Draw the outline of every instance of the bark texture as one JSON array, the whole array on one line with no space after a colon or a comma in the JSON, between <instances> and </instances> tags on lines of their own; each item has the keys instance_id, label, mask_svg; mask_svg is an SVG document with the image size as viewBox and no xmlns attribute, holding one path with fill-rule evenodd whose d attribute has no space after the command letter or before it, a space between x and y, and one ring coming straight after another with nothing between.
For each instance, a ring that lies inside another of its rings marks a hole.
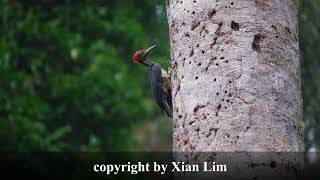
<instances>
[{"instance_id":1,"label":"bark texture","mask_svg":"<svg viewBox=\"0 0 320 180\"><path fill-rule=\"evenodd\" d=\"M293 151L297 152L304 150L303 138L302 103L300 85L300 70L297 21L297 8L294 0L167 0L167 7L171 46L171 63L170 67L173 86L174 117L173 122L173 150L186 152L203 151Z\"/></svg>"}]
</instances>

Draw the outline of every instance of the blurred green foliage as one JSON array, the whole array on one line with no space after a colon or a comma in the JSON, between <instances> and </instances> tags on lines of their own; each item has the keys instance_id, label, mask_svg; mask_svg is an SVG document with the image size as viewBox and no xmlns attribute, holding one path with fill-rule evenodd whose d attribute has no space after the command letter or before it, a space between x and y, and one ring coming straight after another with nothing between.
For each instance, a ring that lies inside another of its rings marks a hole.
<instances>
[{"instance_id":1,"label":"blurred green foliage","mask_svg":"<svg viewBox=\"0 0 320 180\"><path fill-rule=\"evenodd\" d=\"M304 117L305 122L306 126L305 142L307 148L312 147L317 148L319 151L320 145L320 59L319 61L320 53L320 0L299 0L299 33L300 45L302 61L302 77L303 81L302 85L303 95Z\"/></svg>"},{"instance_id":2,"label":"blurred green foliage","mask_svg":"<svg viewBox=\"0 0 320 180\"><path fill-rule=\"evenodd\" d=\"M151 97L147 82L147 74L145 68L132 63L131 58L134 51L145 48L155 43L159 45L155 52L158 62L166 65L169 58L168 35L164 0L112 0L95 2L87 0L80 2L68 0L63 1L45 0L0 0L0 143L1 149L19 151L39 150L52 151L71 150L90 151L107 150L111 151L126 150L130 147L143 145L142 141L151 137L146 132L151 131L161 134L157 131L144 129L149 126L154 129L153 123L146 121L155 117L159 112ZM303 0L299 2L299 33L302 61L303 92L304 104L304 118L307 126L306 143L308 147L320 145L320 63L318 59L320 55L320 1ZM138 139L133 135L133 131L138 132ZM167 128L162 127L161 131L169 132ZM164 133L168 140L171 133ZM160 126L170 127L168 123ZM160 143L156 140L152 140L151 144L155 142Z\"/></svg>"},{"instance_id":3,"label":"blurred green foliage","mask_svg":"<svg viewBox=\"0 0 320 180\"><path fill-rule=\"evenodd\" d=\"M34 150L46 150L50 151L71 150L91 151L96 150L122 150L135 143L134 138L130 135L133 125L152 117L158 112L149 92L145 68L133 64L131 60L134 51L145 48L153 43L159 44L156 54L161 57L161 62L166 63L164 59L168 59L168 42L164 7L160 1L142 0L117 0L94 3L88 0L76 3L72 1L36 0L19 1L13 0L2 0L0 6L0 94L0 145L2 149L23 151ZM157 31L161 26L162 32Z\"/></svg>"}]
</instances>

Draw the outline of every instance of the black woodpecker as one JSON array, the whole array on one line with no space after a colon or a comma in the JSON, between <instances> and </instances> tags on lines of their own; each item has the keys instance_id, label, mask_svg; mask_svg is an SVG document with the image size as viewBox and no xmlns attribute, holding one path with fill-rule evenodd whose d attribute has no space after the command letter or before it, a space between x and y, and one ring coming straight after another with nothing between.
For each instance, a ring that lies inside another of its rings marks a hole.
<instances>
[{"instance_id":1,"label":"black woodpecker","mask_svg":"<svg viewBox=\"0 0 320 180\"><path fill-rule=\"evenodd\" d=\"M162 67L160 64L147 60L147 57L151 51L153 49L157 46L155 45L145 50L141 50L134 53L133 58L133 62L138 64L142 64L146 66L148 69L149 83L154 97L156 101L156 102L160 108L162 113L163 113L164 110L166 114L171 118L172 118L172 102L171 87L171 83L170 78L168 74Z\"/></svg>"}]
</instances>

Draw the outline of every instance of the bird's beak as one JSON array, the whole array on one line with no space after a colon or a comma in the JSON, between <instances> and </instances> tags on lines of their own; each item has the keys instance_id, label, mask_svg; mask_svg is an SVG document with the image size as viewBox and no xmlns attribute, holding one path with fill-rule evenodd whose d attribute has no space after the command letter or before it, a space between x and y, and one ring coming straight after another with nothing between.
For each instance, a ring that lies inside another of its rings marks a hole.
<instances>
[{"instance_id":1,"label":"bird's beak","mask_svg":"<svg viewBox=\"0 0 320 180\"><path fill-rule=\"evenodd\" d=\"M145 50L145 53L143 54L143 58L146 58L149 54L157 45L154 45Z\"/></svg>"}]
</instances>

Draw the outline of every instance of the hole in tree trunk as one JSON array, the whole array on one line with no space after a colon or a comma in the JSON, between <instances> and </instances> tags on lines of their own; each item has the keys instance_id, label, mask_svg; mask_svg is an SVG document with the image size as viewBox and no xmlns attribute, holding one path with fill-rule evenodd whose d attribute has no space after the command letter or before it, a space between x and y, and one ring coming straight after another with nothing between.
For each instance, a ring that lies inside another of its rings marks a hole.
<instances>
[{"instance_id":1,"label":"hole in tree trunk","mask_svg":"<svg viewBox=\"0 0 320 180\"><path fill-rule=\"evenodd\" d=\"M231 28L236 31L240 30L239 29L239 24L233 21L231 23Z\"/></svg>"}]
</instances>

